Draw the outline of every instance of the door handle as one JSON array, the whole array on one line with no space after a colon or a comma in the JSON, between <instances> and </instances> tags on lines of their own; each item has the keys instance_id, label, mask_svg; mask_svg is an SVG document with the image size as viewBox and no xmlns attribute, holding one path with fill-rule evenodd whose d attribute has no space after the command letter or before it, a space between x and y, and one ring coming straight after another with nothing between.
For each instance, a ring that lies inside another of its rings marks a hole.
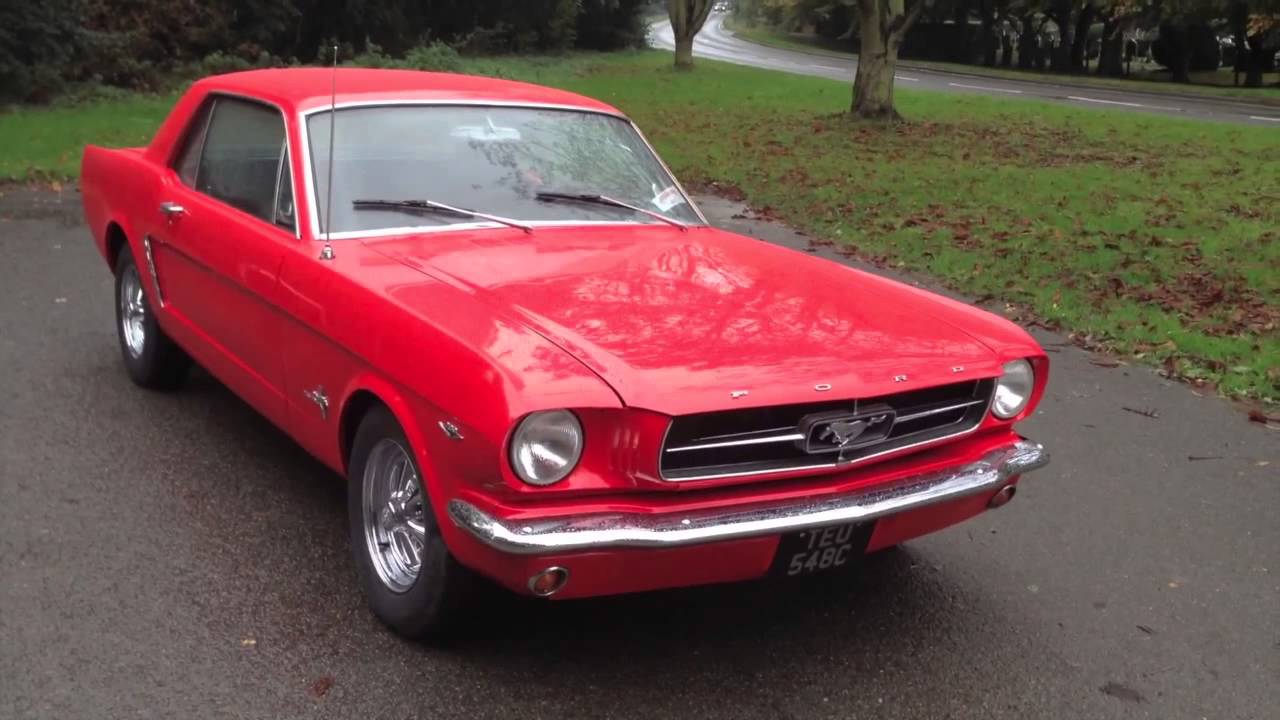
<instances>
[{"instance_id":1,"label":"door handle","mask_svg":"<svg viewBox=\"0 0 1280 720\"><path fill-rule=\"evenodd\" d=\"M165 201L159 204L159 210L161 214L165 215L169 222L173 222L177 217L186 213L185 208L179 204L171 201Z\"/></svg>"}]
</instances>

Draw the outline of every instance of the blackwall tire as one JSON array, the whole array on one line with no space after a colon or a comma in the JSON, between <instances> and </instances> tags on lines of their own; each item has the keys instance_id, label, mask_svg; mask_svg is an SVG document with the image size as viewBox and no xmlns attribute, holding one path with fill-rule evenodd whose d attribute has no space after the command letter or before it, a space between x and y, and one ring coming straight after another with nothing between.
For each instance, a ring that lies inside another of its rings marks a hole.
<instances>
[{"instance_id":1,"label":"blackwall tire","mask_svg":"<svg viewBox=\"0 0 1280 720\"><path fill-rule=\"evenodd\" d=\"M191 365L191 358L167 336L159 326L139 268L127 244L120 252L115 269L116 328L124 366L131 380L141 387L157 390L174 390L183 386Z\"/></svg>"},{"instance_id":2,"label":"blackwall tire","mask_svg":"<svg viewBox=\"0 0 1280 720\"><path fill-rule=\"evenodd\" d=\"M434 641L447 638L460 629L465 605L475 588L475 576L452 557L442 537L416 459L404 433L392 414L385 407L375 407L366 414L357 430L348 465L348 512L353 556L360 582L373 612L388 628L409 639Z\"/></svg>"}]
</instances>

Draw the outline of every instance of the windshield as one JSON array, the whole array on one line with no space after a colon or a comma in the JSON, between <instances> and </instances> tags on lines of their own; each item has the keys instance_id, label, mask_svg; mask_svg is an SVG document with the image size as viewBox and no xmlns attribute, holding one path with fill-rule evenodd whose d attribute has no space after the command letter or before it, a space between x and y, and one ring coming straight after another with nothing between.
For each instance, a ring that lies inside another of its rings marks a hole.
<instances>
[{"instance_id":1,"label":"windshield","mask_svg":"<svg viewBox=\"0 0 1280 720\"><path fill-rule=\"evenodd\" d=\"M440 213L406 213L403 208L357 201L430 201L527 222L565 222L592 221L660 223L661 219L606 203L549 201L548 193L569 193L605 196L686 223L702 222L672 179L629 122L613 116L582 111L512 107L400 105L339 109L334 119L337 140L334 149L332 229L335 233L477 222L478 218ZM330 127L328 110L309 115L307 125L320 231L324 231Z\"/></svg>"}]
</instances>

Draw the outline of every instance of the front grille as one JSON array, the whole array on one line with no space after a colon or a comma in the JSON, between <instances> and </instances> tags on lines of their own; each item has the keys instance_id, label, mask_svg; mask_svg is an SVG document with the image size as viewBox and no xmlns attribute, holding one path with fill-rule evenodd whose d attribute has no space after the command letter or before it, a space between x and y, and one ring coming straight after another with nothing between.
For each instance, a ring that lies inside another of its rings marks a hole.
<instances>
[{"instance_id":1,"label":"front grille","mask_svg":"<svg viewBox=\"0 0 1280 720\"><path fill-rule=\"evenodd\" d=\"M664 480L683 481L748 475L800 469L830 468L871 458L891 451L969 432L979 424L987 411L995 381L985 379L872 398L711 412L673 418L661 453L660 468Z\"/></svg>"}]
</instances>

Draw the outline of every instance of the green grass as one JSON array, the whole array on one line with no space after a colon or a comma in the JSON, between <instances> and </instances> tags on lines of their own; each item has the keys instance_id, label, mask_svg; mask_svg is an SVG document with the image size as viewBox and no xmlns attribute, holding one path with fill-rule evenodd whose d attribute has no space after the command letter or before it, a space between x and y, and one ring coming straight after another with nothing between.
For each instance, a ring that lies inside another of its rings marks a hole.
<instances>
[{"instance_id":1,"label":"green grass","mask_svg":"<svg viewBox=\"0 0 1280 720\"><path fill-rule=\"evenodd\" d=\"M638 122L682 180L738 188L753 206L873 261L928 273L970 296L1003 300L1018 311L1073 333L1087 344L1162 366L1172 374L1213 384L1228 396L1280 401L1280 172L1280 134L1272 129L1086 109L1023 100L898 90L899 109L912 122L894 127L847 120L848 84L699 60L691 74L672 71L668 53L639 53L474 61L470 69L567 88L616 104ZM86 141L120 144L143 143L170 105L167 97L88 105L75 110L32 110L0 115L0 137L20 140L0 146L0 175L73 176L80 147Z\"/></svg>"},{"instance_id":2,"label":"green grass","mask_svg":"<svg viewBox=\"0 0 1280 720\"><path fill-rule=\"evenodd\" d=\"M1246 88L1231 86L1233 73L1228 69L1192 73L1192 84L1173 84L1163 71L1135 71L1132 78L1109 78L1085 75L1072 75L1011 68L998 68L959 63L915 60L901 60L899 68L933 70L961 73L1013 80L1055 82L1105 89L1176 95L1196 95L1246 101L1280 108L1280 90L1273 86L1280 78L1280 73L1264 74L1264 83L1272 87ZM758 27L747 27L725 22L739 38L762 45L835 57L849 58L856 55L844 46L816 36Z\"/></svg>"},{"instance_id":3,"label":"green grass","mask_svg":"<svg viewBox=\"0 0 1280 720\"><path fill-rule=\"evenodd\" d=\"M112 146L134 146L147 144L155 130L177 99L177 95L139 95L125 98L115 98L81 106L21 109L0 113L0 136L4 141L0 146L0 180L59 179L74 177L78 172L83 145L91 143Z\"/></svg>"}]
</instances>

